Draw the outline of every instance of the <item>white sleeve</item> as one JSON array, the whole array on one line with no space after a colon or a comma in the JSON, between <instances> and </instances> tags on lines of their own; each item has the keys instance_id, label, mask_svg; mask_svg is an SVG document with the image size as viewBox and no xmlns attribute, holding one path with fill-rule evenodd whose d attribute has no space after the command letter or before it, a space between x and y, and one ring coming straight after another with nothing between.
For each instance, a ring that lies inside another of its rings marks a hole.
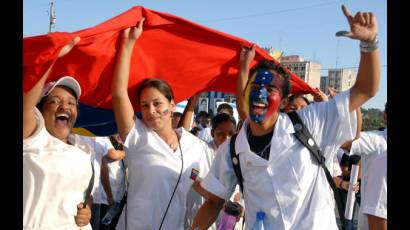
<instances>
[{"instance_id":1,"label":"white sleeve","mask_svg":"<svg viewBox=\"0 0 410 230\"><path fill-rule=\"evenodd\" d=\"M202 187L213 194L225 200L230 198L237 184L237 179L234 173L232 164L230 156L230 147L229 145L230 141L225 141L218 149L214 160L212 164L209 172L205 178L201 183Z\"/></svg>"},{"instance_id":2,"label":"white sleeve","mask_svg":"<svg viewBox=\"0 0 410 230\"><path fill-rule=\"evenodd\" d=\"M329 166L333 160L333 154L335 154L340 146L346 141L353 139L355 135L357 126L357 119L355 111L349 112L350 89L337 95L334 99L324 102L315 103L297 112L310 132L318 145L323 152L326 158L326 165Z\"/></svg>"},{"instance_id":3,"label":"white sleeve","mask_svg":"<svg viewBox=\"0 0 410 230\"><path fill-rule=\"evenodd\" d=\"M147 132L148 132L148 130L145 125L140 119L136 118L132 127L126 138L126 139L123 144L124 148L129 149L136 145L137 145L138 142L142 133Z\"/></svg>"},{"instance_id":4,"label":"white sleeve","mask_svg":"<svg viewBox=\"0 0 410 230\"><path fill-rule=\"evenodd\" d=\"M36 148L40 148L46 146L48 143L49 137L51 136L48 132L45 127L45 123L41 113L36 107L35 110L36 128L33 134L29 137L24 139L23 142L23 153L26 151L24 151L32 146L36 146Z\"/></svg>"},{"instance_id":5,"label":"white sleeve","mask_svg":"<svg viewBox=\"0 0 410 230\"><path fill-rule=\"evenodd\" d=\"M360 134L360 138L352 142L351 151L350 149L351 154L362 155L368 155L374 153L380 153L386 151L387 151L387 144L382 136L377 134L377 132L361 132Z\"/></svg>"}]
</instances>

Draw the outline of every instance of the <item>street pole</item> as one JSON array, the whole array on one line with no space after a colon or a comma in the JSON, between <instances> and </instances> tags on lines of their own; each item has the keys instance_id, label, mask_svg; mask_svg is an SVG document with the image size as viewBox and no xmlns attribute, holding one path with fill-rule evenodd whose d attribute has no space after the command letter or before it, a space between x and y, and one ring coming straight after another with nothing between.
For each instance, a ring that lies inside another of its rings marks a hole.
<instances>
[{"instance_id":1,"label":"street pole","mask_svg":"<svg viewBox=\"0 0 410 230\"><path fill-rule=\"evenodd\" d=\"M54 2L53 1L50 3L50 7L49 14L50 15L49 22L49 34L51 31L52 27L55 23L56 20L55 13L53 6L54 6Z\"/></svg>"}]
</instances>

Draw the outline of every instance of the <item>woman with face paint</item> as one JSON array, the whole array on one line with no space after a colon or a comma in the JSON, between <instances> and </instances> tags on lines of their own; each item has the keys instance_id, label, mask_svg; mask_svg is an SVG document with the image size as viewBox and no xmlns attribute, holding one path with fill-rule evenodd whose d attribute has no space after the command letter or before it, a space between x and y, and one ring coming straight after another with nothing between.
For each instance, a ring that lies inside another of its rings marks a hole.
<instances>
[{"instance_id":1,"label":"woman with face paint","mask_svg":"<svg viewBox=\"0 0 410 230\"><path fill-rule=\"evenodd\" d=\"M143 81L139 86L136 93L136 102L141 112L142 119L134 118L134 111L128 93L128 81L130 73L130 62L135 43L142 36L144 17L136 27L128 28L123 31L115 68L112 85L113 107L119 134L124 143L128 168L128 184L127 206L124 208L116 229L183 229L186 197L191 186L201 194L207 196L202 191L199 185L199 179L205 175L209 169L207 165L205 152L199 139L194 136L183 128L172 129L172 115L175 110L175 105L171 88L165 81L157 78L149 78Z\"/></svg>"},{"instance_id":2,"label":"woman with face paint","mask_svg":"<svg viewBox=\"0 0 410 230\"><path fill-rule=\"evenodd\" d=\"M238 112L245 121L235 141L236 158L231 157L229 141L219 147L211 169L201 184L211 195L200 209L194 221L193 227L205 229L216 220L214 213L220 211L222 201L229 198L238 182L232 165L239 161L241 173L243 177L243 192L246 210L246 229L251 229L257 221L256 214L260 212L265 213L264 225L265 229L297 229L301 230L320 229L338 230L331 191L324 171L310 152L295 136L295 128L288 115L278 112L290 91L289 76L286 70L278 63L270 61L263 61L250 71L250 65L255 55L254 46L249 49L245 49L241 52L237 93ZM361 59L357 78L354 86L349 90L341 93L328 102L316 103L296 112L318 146L325 154L326 161L332 161L334 153L344 142L353 138L356 131L356 109L376 94L380 79L380 66L377 47L377 18L370 12L359 12L353 17L344 5L342 9L352 30L341 34L360 41ZM245 81L249 71L249 82Z\"/></svg>"}]
</instances>

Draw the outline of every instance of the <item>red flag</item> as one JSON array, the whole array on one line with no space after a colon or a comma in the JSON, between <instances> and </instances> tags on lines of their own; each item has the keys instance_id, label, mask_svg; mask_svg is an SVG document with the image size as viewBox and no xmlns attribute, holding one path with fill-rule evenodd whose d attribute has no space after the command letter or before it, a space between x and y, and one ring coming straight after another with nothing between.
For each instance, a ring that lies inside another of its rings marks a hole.
<instances>
[{"instance_id":1,"label":"red flag","mask_svg":"<svg viewBox=\"0 0 410 230\"><path fill-rule=\"evenodd\" d=\"M23 92L31 89L52 63L56 61L55 65L47 81L55 80L62 76L69 75L74 77L80 84L82 88L81 103L98 108L111 109L111 92L110 88L116 55L122 30L135 25L142 17L146 17L143 33L136 43L132 57L128 92L136 112L135 91L139 83L146 78L157 77L166 80L171 86L175 94L176 104L200 91L218 91L231 93L235 91L236 81L239 62L239 52L242 46L250 47L251 43L243 39L208 28L169 14L154 11L137 6L97 26L71 33L57 32L23 39ZM292 73L292 93L312 93L316 91L302 80ZM57 60L57 55L60 49L76 36L80 36L81 40L69 54ZM254 65L261 59L273 59L261 48L256 46L256 55Z\"/></svg>"}]
</instances>

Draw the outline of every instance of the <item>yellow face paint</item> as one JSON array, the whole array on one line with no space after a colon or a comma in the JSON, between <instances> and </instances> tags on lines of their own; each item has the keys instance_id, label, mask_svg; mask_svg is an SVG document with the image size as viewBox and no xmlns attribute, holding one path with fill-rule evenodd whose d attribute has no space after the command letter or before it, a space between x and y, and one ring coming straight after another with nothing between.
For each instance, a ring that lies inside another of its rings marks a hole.
<instances>
[{"instance_id":1,"label":"yellow face paint","mask_svg":"<svg viewBox=\"0 0 410 230\"><path fill-rule=\"evenodd\" d=\"M250 86L253 81L255 81L256 76L256 72L250 79L248 82L248 84L246 86L244 96L245 107L245 111L249 111L250 102L249 101L250 90Z\"/></svg>"}]
</instances>

